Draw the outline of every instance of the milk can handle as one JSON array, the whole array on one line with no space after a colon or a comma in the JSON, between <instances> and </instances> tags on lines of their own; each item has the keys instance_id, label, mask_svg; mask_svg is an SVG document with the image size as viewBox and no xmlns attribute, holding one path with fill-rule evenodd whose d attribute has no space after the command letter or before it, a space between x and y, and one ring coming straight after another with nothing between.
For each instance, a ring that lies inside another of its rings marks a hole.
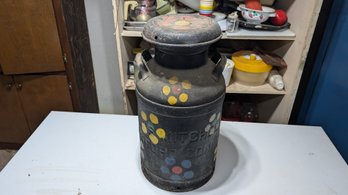
<instances>
[{"instance_id":1,"label":"milk can handle","mask_svg":"<svg viewBox=\"0 0 348 195\"><path fill-rule=\"evenodd\" d=\"M215 52L213 56L212 55L211 59L216 65L212 72L213 79L217 81L222 75L222 73L226 64L226 57L222 56L221 56L219 52Z\"/></svg>"},{"instance_id":2,"label":"milk can handle","mask_svg":"<svg viewBox=\"0 0 348 195\"><path fill-rule=\"evenodd\" d=\"M138 78L144 80L151 74L151 72L148 66L147 62L152 59L151 53L147 50L144 50L141 55L141 63L139 65L139 69Z\"/></svg>"}]
</instances>

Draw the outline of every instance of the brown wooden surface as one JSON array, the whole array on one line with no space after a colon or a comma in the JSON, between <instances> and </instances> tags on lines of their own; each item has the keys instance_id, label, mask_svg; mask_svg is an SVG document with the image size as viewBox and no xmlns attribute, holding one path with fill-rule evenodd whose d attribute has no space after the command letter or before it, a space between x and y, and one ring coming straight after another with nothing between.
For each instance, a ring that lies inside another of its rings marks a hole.
<instances>
[{"instance_id":1,"label":"brown wooden surface","mask_svg":"<svg viewBox=\"0 0 348 195\"><path fill-rule=\"evenodd\" d=\"M0 142L15 143L24 143L29 136L30 136L30 132L18 97L17 92L15 88L13 80L11 76L6 76L0 75Z\"/></svg>"},{"instance_id":2,"label":"brown wooden surface","mask_svg":"<svg viewBox=\"0 0 348 195\"><path fill-rule=\"evenodd\" d=\"M37 127L49 113L51 111L71 111L73 110L68 86L67 77L62 74L60 75L37 75L19 76L15 76L14 79L18 89L18 93L20 97L26 117L28 121L29 127L31 131L34 131ZM21 88L17 85L21 84Z\"/></svg>"},{"instance_id":3,"label":"brown wooden surface","mask_svg":"<svg viewBox=\"0 0 348 195\"><path fill-rule=\"evenodd\" d=\"M12 143L0 142L0 149L9 149L18 150L22 147L23 143Z\"/></svg>"},{"instance_id":4,"label":"brown wooden surface","mask_svg":"<svg viewBox=\"0 0 348 195\"><path fill-rule=\"evenodd\" d=\"M94 75L91 51L85 10L84 0L53 0L54 10L55 8L56 20L58 25L59 35L61 39L61 43L63 50L67 55L66 71L72 88L72 96L74 108L75 111L88 112L99 112L97 96Z\"/></svg>"},{"instance_id":5,"label":"brown wooden surface","mask_svg":"<svg viewBox=\"0 0 348 195\"><path fill-rule=\"evenodd\" d=\"M0 61L4 74L12 74L29 73L46 72L61 71L65 70L57 28L52 1L50 0L0 0L0 7Z\"/></svg>"}]
</instances>

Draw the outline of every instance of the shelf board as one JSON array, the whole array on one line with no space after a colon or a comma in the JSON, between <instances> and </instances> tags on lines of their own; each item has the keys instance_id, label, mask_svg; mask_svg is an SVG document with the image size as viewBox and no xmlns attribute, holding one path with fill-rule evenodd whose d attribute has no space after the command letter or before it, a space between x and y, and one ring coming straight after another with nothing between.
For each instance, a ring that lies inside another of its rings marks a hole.
<instances>
[{"instance_id":1,"label":"shelf board","mask_svg":"<svg viewBox=\"0 0 348 195\"><path fill-rule=\"evenodd\" d=\"M242 85L234 82L227 86L226 89L226 93L230 93L249 94L269 94L280 95L284 95L285 93L284 89L280 91L275 89L267 83L264 84L260 86L250 86Z\"/></svg>"},{"instance_id":2,"label":"shelf board","mask_svg":"<svg viewBox=\"0 0 348 195\"><path fill-rule=\"evenodd\" d=\"M286 92L283 90L279 91L275 89L268 84L267 83L263 85L254 87L250 86L247 86L236 83L233 83L226 87L226 93L245 94L264 94L281 95L285 95ZM132 79L128 79L125 84L125 90L135 90L135 81Z\"/></svg>"},{"instance_id":3,"label":"shelf board","mask_svg":"<svg viewBox=\"0 0 348 195\"><path fill-rule=\"evenodd\" d=\"M293 32L289 29L284 30L280 31L271 31L253 30L249 30L240 28L237 32L236 32L231 35L232 36L227 36L226 33L223 33L223 35L222 39L231 39L250 40L295 40L296 36L294 32Z\"/></svg>"},{"instance_id":4,"label":"shelf board","mask_svg":"<svg viewBox=\"0 0 348 195\"><path fill-rule=\"evenodd\" d=\"M240 29L236 32L232 34L234 35L230 36L227 36L226 33L223 33L222 39L227 39L246 40L295 40L296 36L291 30L287 29L288 30L278 31L266 31L254 30ZM135 31L123 30L121 34L121 36L126 37L142 37L142 32L140 31Z\"/></svg>"},{"instance_id":5,"label":"shelf board","mask_svg":"<svg viewBox=\"0 0 348 195\"><path fill-rule=\"evenodd\" d=\"M121 36L126 37L142 37L142 31L137 31L123 30L121 34Z\"/></svg>"}]
</instances>

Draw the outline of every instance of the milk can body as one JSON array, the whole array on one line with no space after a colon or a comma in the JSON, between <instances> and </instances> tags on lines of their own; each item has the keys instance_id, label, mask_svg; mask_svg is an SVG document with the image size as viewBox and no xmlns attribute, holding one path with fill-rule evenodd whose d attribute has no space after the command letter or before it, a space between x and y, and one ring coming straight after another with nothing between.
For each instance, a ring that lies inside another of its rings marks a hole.
<instances>
[{"instance_id":1,"label":"milk can body","mask_svg":"<svg viewBox=\"0 0 348 195\"><path fill-rule=\"evenodd\" d=\"M143 39L155 45L155 52L143 51L142 56L142 61L136 74L136 92L138 105L141 165L145 177L157 187L170 191L187 191L195 189L203 185L210 179L214 172L219 134L222 104L224 99L225 89L225 84L221 73L227 60L216 53L208 53L209 46L221 37L221 31L215 21L207 17L190 15L166 15L151 19L146 25L143 32Z\"/></svg>"}]
</instances>

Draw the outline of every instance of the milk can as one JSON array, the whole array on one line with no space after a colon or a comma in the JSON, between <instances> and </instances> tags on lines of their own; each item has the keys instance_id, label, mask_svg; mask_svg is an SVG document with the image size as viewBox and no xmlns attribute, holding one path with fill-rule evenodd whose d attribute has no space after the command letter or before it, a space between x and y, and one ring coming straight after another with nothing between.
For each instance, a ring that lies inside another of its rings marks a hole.
<instances>
[{"instance_id":1,"label":"milk can","mask_svg":"<svg viewBox=\"0 0 348 195\"><path fill-rule=\"evenodd\" d=\"M227 60L216 53L208 52L209 46L221 38L221 30L217 23L211 18L197 15L166 15L156 17L148 21L143 30L143 39L155 46L155 52L143 51L142 56L142 61L136 74L136 92L138 105L141 165L143 173L148 180L157 187L170 191L187 191L195 189L205 184L212 176L214 171L217 152L217 146L219 134L221 113L225 90L225 83L221 73Z\"/></svg>"}]
</instances>

